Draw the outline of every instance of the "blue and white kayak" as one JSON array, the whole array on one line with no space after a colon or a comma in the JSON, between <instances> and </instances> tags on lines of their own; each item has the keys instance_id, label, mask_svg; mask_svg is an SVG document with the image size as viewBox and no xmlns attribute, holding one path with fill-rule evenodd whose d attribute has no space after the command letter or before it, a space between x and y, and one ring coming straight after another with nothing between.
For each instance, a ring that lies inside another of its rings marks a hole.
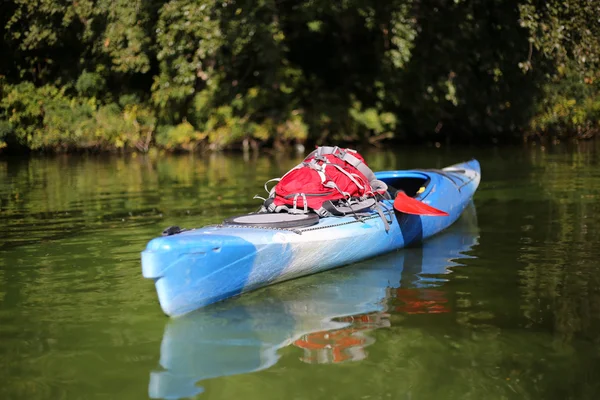
<instances>
[{"instance_id":1,"label":"blue and white kayak","mask_svg":"<svg viewBox=\"0 0 600 400\"><path fill-rule=\"evenodd\" d=\"M380 201L387 223L375 209L358 217L353 215L319 218L310 225L290 228L225 223L185 231L152 239L141 255L143 277L154 280L161 308L167 316L175 317L205 306L261 287L342 266L379 255L417 243L446 229L458 219L471 200L480 182L480 165L476 159L437 170L413 170L381 171L374 174L391 188L402 190L408 195L426 204L446 212L448 216L426 216L406 214L393 210L393 200Z\"/></svg>"},{"instance_id":2,"label":"blue and white kayak","mask_svg":"<svg viewBox=\"0 0 600 400\"><path fill-rule=\"evenodd\" d=\"M375 341L375 336L368 332L373 329L385 329L393 324L390 314L407 316L426 313L437 314L453 312L454 305L444 284L453 269L462 266L480 240L475 207L470 204L456 223L442 233L424 242L422 246L403 250L353 264L340 270L327 272L272 286L171 319L166 322L160 349L160 367L150 373L148 392L150 398L165 399L193 398L204 391L204 381L219 377L250 373L268 369L285 357L280 349L289 346L303 349L302 361L306 363L343 363L357 361L369 356L367 347Z\"/></svg>"}]
</instances>

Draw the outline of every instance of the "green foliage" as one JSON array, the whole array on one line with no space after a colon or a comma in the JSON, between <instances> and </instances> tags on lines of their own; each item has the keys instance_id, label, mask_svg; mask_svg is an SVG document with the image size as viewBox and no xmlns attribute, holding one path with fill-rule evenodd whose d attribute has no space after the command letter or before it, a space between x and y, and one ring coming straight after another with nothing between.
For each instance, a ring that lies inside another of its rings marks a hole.
<instances>
[{"instance_id":1,"label":"green foliage","mask_svg":"<svg viewBox=\"0 0 600 400\"><path fill-rule=\"evenodd\" d=\"M70 98L65 95L65 90L49 85L38 88L27 81L18 85L6 87L4 95L0 103L0 115L4 114L12 127L15 141L19 144L35 150L50 148L57 150L68 150L78 148L92 148L111 149L134 148L144 151L148 149L154 128L155 118L152 111L140 105L128 105L123 108L115 104L98 105L94 98Z\"/></svg>"},{"instance_id":2,"label":"green foliage","mask_svg":"<svg viewBox=\"0 0 600 400\"><path fill-rule=\"evenodd\" d=\"M548 78L543 86L536 112L530 123L529 135L539 134L557 136L573 136L584 138L594 136L600 132L600 22L598 18L600 14L600 3L595 1L575 0L561 1L555 0L542 2L529 0L520 6L521 25L530 32L530 48L529 59L519 64L524 71L529 71L536 66L531 56L535 48L542 56L539 63L551 64L547 74Z\"/></svg>"},{"instance_id":3,"label":"green foliage","mask_svg":"<svg viewBox=\"0 0 600 400\"><path fill-rule=\"evenodd\" d=\"M163 126L158 130L156 140L158 144L168 150L185 150L190 151L195 149L200 141L201 141L207 136L200 132L196 131L192 125L188 122L184 122L174 126Z\"/></svg>"},{"instance_id":4,"label":"green foliage","mask_svg":"<svg viewBox=\"0 0 600 400\"><path fill-rule=\"evenodd\" d=\"M558 68L564 68L568 65L577 69L582 75L600 77L600 22L598 18L600 14L600 3L592 0L552 0L548 1L534 0L525 0L519 6L522 26L530 32L530 42L545 58L553 60ZM529 60L521 65L525 70L534 67Z\"/></svg>"},{"instance_id":5,"label":"green foliage","mask_svg":"<svg viewBox=\"0 0 600 400\"><path fill-rule=\"evenodd\" d=\"M581 138L588 138L600 133L600 86L596 84L591 84L590 80L583 78L577 68L569 69L559 68L560 77L555 77L553 81L544 86L544 93L538 107L537 113L531 121L530 131L548 136L575 136Z\"/></svg>"},{"instance_id":6,"label":"green foliage","mask_svg":"<svg viewBox=\"0 0 600 400\"><path fill-rule=\"evenodd\" d=\"M84 71L79 77L76 82L75 87L79 95L90 97L96 97L105 90L106 82L104 78L100 74L91 72Z\"/></svg>"},{"instance_id":7,"label":"green foliage","mask_svg":"<svg viewBox=\"0 0 600 400\"><path fill-rule=\"evenodd\" d=\"M143 28L150 16L145 13L144 0L99 0L91 18L106 18L106 24L103 34L99 37L102 41L101 51L109 55L112 62L112 67L115 72L125 73L138 72L144 73L150 70L150 58L148 53L152 38Z\"/></svg>"},{"instance_id":8,"label":"green foliage","mask_svg":"<svg viewBox=\"0 0 600 400\"><path fill-rule=\"evenodd\" d=\"M371 140L380 140L384 138L392 138L396 126L397 118L393 113L385 112L380 113L376 108L369 108L365 110L361 110L361 104L357 102L353 106L349 111L349 114L352 120L356 122L357 125L356 130L364 130L375 135Z\"/></svg>"},{"instance_id":9,"label":"green foliage","mask_svg":"<svg viewBox=\"0 0 600 400\"><path fill-rule=\"evenodd\" d=\"M435 1L394 0L383 2L364 0L285 2L274 0L127 0L83 0L65 3L46 0L7 0L0 16L0 51L12 57L0 59L1 100L2 143L14 143L33 148L147 148L155 144L169 149L228 148L249 140L279 145L310 140L319 144L329 141L421 140L447 138L511 137L559 131L585 136L595 132L597 86L600 81L600 4L589 0L547 1L535 0ZM566 82L582 81L589 88L581 92L576 85L565 87ZM159 140L153 141L155 127L159 127Z\"/></svg>"},{"instance_id":10,"label":"green foliage","mask_svg":"<svg viewBox=\"0 0 600 400\"><path fill-rule=\"evenodd\" d=\"M176 120L185 117L186 112L185 107L194 94L203 88L210 79L215 79L215 57L222 44L222 36L220 31L219 22L215 15L216 1L212 0L197 1L193 0L175 0L165 3L160 10L156 27L156 39L158 50L156 57L160 65L160 73L154 77L152 100L162 113L163 118ZM173 118L167 117L173 113Z\"/></svg>"},{"instance_id":11,"label":"green foliage","mask_svg":"<svg viewBox=\"0 0 600 400\"><path fill-rule=\"evenodd\" d=\"M11 124L7 121L3 120L0 120L0 150L6 147L7 145L6 140L11 134L12 136L12 128Z\"/></svg>"}]
</instances>

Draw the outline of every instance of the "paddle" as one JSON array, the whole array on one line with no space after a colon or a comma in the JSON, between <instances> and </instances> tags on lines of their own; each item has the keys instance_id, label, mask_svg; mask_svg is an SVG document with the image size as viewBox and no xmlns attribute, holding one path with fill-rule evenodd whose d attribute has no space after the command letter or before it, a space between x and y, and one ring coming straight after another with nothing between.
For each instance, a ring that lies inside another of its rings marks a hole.
<instances>
[{"instance_id":1,"label":"paddle","mask_svg":"<svg viewBox=\"0 0 600 400\"><path fill-rule=\"evenodd\" d=\"M394 209L407 214L425 215L432 216L448 216L449 214L443 211L430 206L420 201L408 196L402 191L398 191L394 201Z\"/></svg>"}]
</instances>

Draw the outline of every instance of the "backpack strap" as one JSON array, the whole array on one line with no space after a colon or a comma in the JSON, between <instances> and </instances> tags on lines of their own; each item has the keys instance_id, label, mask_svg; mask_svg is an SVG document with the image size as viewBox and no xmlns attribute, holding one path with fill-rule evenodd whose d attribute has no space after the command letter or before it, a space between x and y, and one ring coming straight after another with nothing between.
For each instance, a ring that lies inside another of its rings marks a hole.
<instances>
[{"instance_id":1,"label":"backpack strap","mask_svg":"<svg viewBox=\"0 0 600 400\"><path fill-rule=\"evenodd\" d=\"M321 156L329 154L337 154L335 153L341 150L338 146L320 146L307 155L305 159L307 159L314 156Z\"/></svg>"},{"instance_id":2,"label":"backpack strap","mask_svg":"<svg viewBox=\"0 0 600 400\"><path fill-rule=\"evenodd\" d=\"M268 212L272 213L287 212L289 211L289 207L285 205L277 206L274 203L274 197L268 197L264 202L259 212Z\"/></svg>"},{"instance_id":3,"label":"backpack strap","mask_svg":"<svg viewBox=\"0 0 600 400\"><path fill-rule=\"evenodd\" d=\"M350 149L343 150L337 146L321 146L309 154L306 158L307 159L314 156L317 157L330 154L334 155L344 161L347 162L356 168L367 177L370 181L376 179L374 174L370 168L364 163L359 159L351 154L349 153L357 151Z\"/></svg>"},{"instance_id":4,"label":"backpack strap","mask_svg":"<svg viewBox=\"0 0 600 400\"><path fill-rule=\"evenodd\" d=\"M309 154L305 159L312 157L318 158L323 155L332 154L353 166L361 172L368 180L374 191L381 193L387 191L388 187L383 181L378 180L372 170L362 161L350 153L356 153L356 151L351 149L342 149L337 146L320 146Z\"/></svg>"},{"instance_id":5,"label":"backpack strap","mask_svg":"<svg viewBox=\"0 0 600 400\"><path fill-rule=\"evenodd\" d=\"M375 191L379 192L383 192L387 190L387 185L382 181L378 180L372 170L362 161L350 153L352 150L344 151L346 150L340 150L340 152L333 154L337 157L353 166L361 172L368 179L371 186Z\"/></svg>"},{"instance_id":6,"label":"backpack strap","mask_svg":"<svg viewBox=\"0 0 600 400\"><path fill-rule=\"evenodd\" d=\"M337 204L331 201L324 202L322 207L329 212L334 215L342 215L353 214L374 207L377 202L377 200L373 198L369 198L367 199L355 202L346 202L345 204L341 202L337 203Z\"/></svg>"},{"instance_id":7,"label":"backpack strap","mask_svg":"<svg viewBox=\"0 0 600 400\"><path fill-rule=\"evenodd\" d=\"M380 203L373 197L353 203L347 201L345 205L339 203L337 204L331 201L326 201L319 210L315 210L318 215L322 217L331 216L349 215L353 214L357 219L361 219L358 213L371 208L375 209L381 219L382 219L386 232L388 232L393 221L391 217L390 210L385 207L388 215L390 215L390 219L386 218L386 214L382 208L382 203Z\"/></svg>"}]
</instances>

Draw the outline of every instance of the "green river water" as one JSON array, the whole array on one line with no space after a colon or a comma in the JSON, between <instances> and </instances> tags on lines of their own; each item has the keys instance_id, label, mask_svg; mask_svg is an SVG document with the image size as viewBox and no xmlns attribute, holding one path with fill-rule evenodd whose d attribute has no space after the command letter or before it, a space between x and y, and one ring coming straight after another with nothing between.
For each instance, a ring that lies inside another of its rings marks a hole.
<instances>
[{"instance_id":1,"label":"green river water","mask_svg":"<svg viewBox=\"0 0 600 400\"><path fill-rule=\"evenodd\" d=\"M600 147L592 142L575 145L535 146L487 149L430 147L364 152L373 169L436 168L474 157L482 163L482 181L472 207L454 227L420 246L324 273L265 288L170 321L158 305L153 283L141 277L140 254L148 241L170 224L190 228L219 222L226 217L256 210L255 194L264 195L263 182L286 172L301 156L244 155L116 156L55 156L14 159L0 157L0 399L146 399L150 398L261 399L600 399Z\"/></svg>"}]
</instances>

